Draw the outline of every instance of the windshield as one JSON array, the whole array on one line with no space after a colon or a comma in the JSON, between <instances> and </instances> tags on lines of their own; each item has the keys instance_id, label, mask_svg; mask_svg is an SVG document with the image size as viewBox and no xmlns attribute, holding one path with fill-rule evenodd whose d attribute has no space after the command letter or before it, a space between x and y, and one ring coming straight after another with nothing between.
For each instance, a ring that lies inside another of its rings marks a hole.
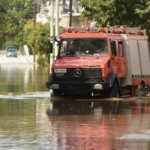
<instances>
[{"instance_id":1,"label":"windshield","mask_svg":"<svg viewBox=\"0 0 150 150\"><path fill-rule=\"evenodd\" d=\"M8 52L16 52L16 50L14 49L9 49Z\"/></svg>"},{"instance_id":2,"label":"windshield","mask_svg":"<svg viewBox=\"0 0 150 150\"><path fill-rule=\"evenodd\" d=\"M88 38L76 39L78 38L72 39L72 38L70 39L64 39L61 41L60 54L61 57L66 56L78 56L76 57L81 56L108 56L108 54L107 39L105 38Z\"/></svg>"}]
</instances>

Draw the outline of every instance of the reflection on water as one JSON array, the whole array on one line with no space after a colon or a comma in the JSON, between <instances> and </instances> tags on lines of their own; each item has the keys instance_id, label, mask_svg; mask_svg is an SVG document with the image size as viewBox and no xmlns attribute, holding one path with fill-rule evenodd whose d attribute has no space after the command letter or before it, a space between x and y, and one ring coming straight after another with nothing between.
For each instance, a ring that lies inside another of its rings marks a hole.
<instances>
[{"instance_id":1,"label":"reflection on water","mask_svg":"<svg viewBox=\"0 0 150 150\"><path fill-rule=\"evenodd\" d=\"M37 149L43 149L43 147L48 148L49 146L49 136L50 132L49 123L46 114L46 109L49 105L49 100L45 100L41 102L41 100L8 100L4 99L6 100L0 100L0 149L15 149L13 150L20 149Z\"/></svg>"},{"instance_id":2,"label":"reflection on water","mask_svg":"<svg viewBox=\"0 0 150 150\"><path fill-rule=\"evenodd\" d=\"M59 112L51 113L50 104L51 106L49 99L23 100L0 99L0 149L43 149L47 150L51 149L58 150L60 149L65 150L76 149L74 150L83 149L104 149L108 150L113 149L131 149L129 150L138 149L146 149L150 148L148 144L150 140L150 127L149 129L150 121L149 119L150 115L150 100L139 101L131 102L121 102L119 107L120 107L118 114L113 114L111 110L108 106L110 102L99 102L95 104L91 105L90 103L80 102L80 105L78 102L71 105L64 104L58 105L53 108Z\"/></svg>"},{"instance_id":3,"label":"reflection on water","mask_svg":"<svg viewBox=\"0 0 150 150\"><path fill-rule=\"evenodd\" d=\"M150 148L150 99L138 99L134 101L121 101L118 106L117 103L107 102L73 102L69 103L63 102L59 102L52 106L46 93L50 92L46 89L45 84L49 74L46 68L35 68L32 66L14 66L4 65L0 71L0 115L0 150L35 150L33 149L42 150L95 150L99 149L106 150L149 150Z\"/></svg>"},{"instance_id":4,"label":"reflection on water","mask_svg":"<svg viewBox=\"0 0 150 150\"><path fill-rule=\"evenodd\" d=\"M36 68L32 65L20 65L1 65L0 74L0 132L0 150L6 149L10 150L37 149L48 149L49 145L50 125L47 117L46 112L49 107L49 101L47 93L50 91L45 87L45 84L49 75L49 69L47 68L36 67ZM42 99L47 98L48 99Z\"/></svg>"},{"instance_id":5,"label":"reflection on water","mask_svg":"<svg viewBox=\"0 0 150 150\"><path fill-rule=\"evenodd\" d=\"M24 65L20 64L22 65L1 65L0 74L0 94L14 94L30 92L44 91L48 91L48 90L45 85L49 75L49 70L46 66L46 68L36 67L36 68L32 65Z\"/></svg>"},{"instance_id":6,"label":"reflection on water","mask_svg":"<svg viewBox=\"0 0 150 150\"><path fill-rule=\"evenodd\" d=\"M150 127L149 129L150 122L149 118L150 116L149 111L150 113L150 100L144 99L146 100L138 100L134 102L121 102L119 106L119 110L117 114L112 113L113 111L111 108L110 102L97 102L91 108L91 104L83 102L83 105L80 104L80 107L76 107L80 103L74 104L64 105L64 103L56 104L55 105L52 112L49 112L49 120L51 123L52 131L52 135L50 148L59 149L100 149L104 149L108 150L113 149L131 149L129 150L137 149L142 150L144 149L149 150L150 132Z\"/></svg>"}]
</instances>

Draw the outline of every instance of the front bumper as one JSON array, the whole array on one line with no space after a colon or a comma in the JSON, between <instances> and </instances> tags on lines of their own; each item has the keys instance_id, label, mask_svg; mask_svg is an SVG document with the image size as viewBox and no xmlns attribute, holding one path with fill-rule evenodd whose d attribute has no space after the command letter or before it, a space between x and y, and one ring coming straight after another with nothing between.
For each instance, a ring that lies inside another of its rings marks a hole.
<instances>
[{"instance_id":1,"label":"front bumper","mask_svg":"<svg viewBox=\"0 0 150 150\"><path fill-rule=\"evenodd\" d=\"M66 82L61 83L53 82L46 82L46 87L50 89L56 89L66 91L70 90L71 92L71 90L82 91L91 91L95 90L93 91L100 90L104 90L110 88L110 84L109 82L105 82L91 83L72 83L68 82L70 83ZM96 84L100 84L103 86L99 89L95 89L94 86ZM58 84L59 86L59 88L53 88L52 85L54 84Z\"/></svg>"},{"instance_id":2,"label":"front bumper","mask_svg":"<svg viewBox=\"0 0 150 150\"><path fill-rule=\"evenodd\" d=\"M7 57L17 57L17 54L7 54Z\"/></svg>"}]
</instances>

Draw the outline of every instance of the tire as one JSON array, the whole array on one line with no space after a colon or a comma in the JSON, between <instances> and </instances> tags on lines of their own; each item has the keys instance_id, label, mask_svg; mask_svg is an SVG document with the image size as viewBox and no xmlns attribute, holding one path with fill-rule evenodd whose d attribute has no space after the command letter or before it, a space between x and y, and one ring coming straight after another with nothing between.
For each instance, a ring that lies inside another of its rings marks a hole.
<instances>
[{"instance_id":1,"label":"tire","mask_svg":"<svg viewBox=\"0 0 150 150\"><path fill-rule=\"evenodd\" d=\"M110 93L110 97L119 97L119 93L118 86L115 82L111 88Z\"/></svg>"},{"instance_id":2,"label":"tire","mask_svg":"<svg viewBox=\"0 0 150 150\"><path fill-rule=\"evenodd\" d=\"M51 100L50 98L50 114L54 115L58 115L59 113L60 106L62 105L61 102L62 101L55 100ZM60 95L60 91L58 90L52 90L51 94L50 92L50 97L56 97Z\"/></svg>"},{"instance_id":3,"label":"tire","mask_svg":"<svg viewBox=\"0 0 150 150\"><path fill-rule=\"evenodd\" d=\"M110 106L113 113L114 114L118 114L119 110L119 107L120 101L118 100L114 101L110 101ZM119 98L120 95L119 94L118 85L115 83L114 83L110 91L110 97L114 97Z\"/></svg>"},{"instance_id":4,"label":"tire","mask_svg":"<svg viewBox=\"0 0 150 150\"><path fill-rule=\"evenodd\" d=\"M140 99L142 96L143 98L143 93L140 89L139 94Z\"/></svg>"},{"instance_id":5,"label":"tire","mask_svg":"<svg viewBox=\"0 0 150 150\"><path fill-rule=\"evenodd\" d=\"M52 90L51 97L62 97L62 95L61 90ZM53 107L57 107L62 105L62 101L60 100L55 100L51 101L53 103Z\"/></svg>"},{"instance_id":6,"label":"tire","mask_svg":"<svg viewBox=\"0 0 150 150\"><path fill-rule=\"evenodd\" d=\"M60 106L61 106L59 102L57 101L52 100L50 106L50 112L49 110L50 114L54 115L58 115L59 113Z\"/></svg>"},{"instance_id":7,"label":"tire","mask_svg":"<svg viewBox=\"0 0 150 150\"><path fill-rule=\"evenodd\" d=\"M138 96L141 97L145 97L146 95L147 90L146 92L145 87L146 86L144 82L140 82L142 83L138 86Z\"/></svg>"}]
</instances>

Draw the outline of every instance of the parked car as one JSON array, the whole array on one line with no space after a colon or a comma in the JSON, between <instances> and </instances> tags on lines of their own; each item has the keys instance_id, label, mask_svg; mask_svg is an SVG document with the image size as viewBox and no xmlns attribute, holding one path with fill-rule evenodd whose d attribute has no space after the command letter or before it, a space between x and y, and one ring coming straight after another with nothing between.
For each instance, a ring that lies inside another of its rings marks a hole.
<instances>
[{"instance_id":1,"label":"parked car","mask_svg":"<svg viewBox=\"0 0 150 150\"><path fill-rule=\"evenodd\" d=\"M17 57L17 53L16 49L12 48L14 49L8 49L6 53L7 58L8 57L12 56Z\"/></svg>"}]
</instances>

